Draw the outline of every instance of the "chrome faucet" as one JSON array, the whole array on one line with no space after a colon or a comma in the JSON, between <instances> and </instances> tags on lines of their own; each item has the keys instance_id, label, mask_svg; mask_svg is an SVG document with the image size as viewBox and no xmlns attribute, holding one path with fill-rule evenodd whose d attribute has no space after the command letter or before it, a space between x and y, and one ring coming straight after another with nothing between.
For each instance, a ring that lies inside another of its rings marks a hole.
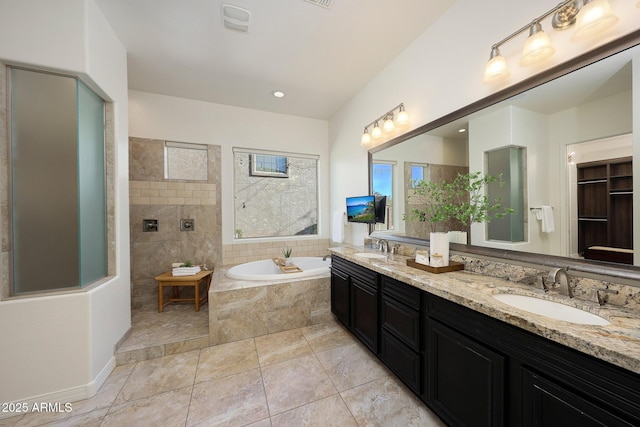
<instances>
[{"instance_id":1,"label":"chrome faucet","mask_svg":"<svg viewBox=\"0 0 640 427\"><path fill-rule=\"evenodd\" d=\"M328 255L323 256L322 260L325 261L329 258L331 258L331 254L326 254Z\"/></svg>"},{"instance_id":2,"label":"chrome faucet","mask_svg":"<svg viewBox=\"0 0 640 427\"><path fill-rule=\"evenodd\" d=\"M573 293L570 286L570 282L568 274L568 267L563 268L557 268L549 272L549 277L554 283L559 285L559 291L561 295L565 295L573 299Z\"/></svg>"},{"instance_id":3,"label":"chrome faucet","mask_svg":"<svg viewBox=\"0 0 640 427\"><path fill-rule=\"evenodd\" d=\"M381 240L378 240L378 249L383 252L386 253L388 252L388 241L383 239L379 239Z\"/></svg>"}]
</instances>

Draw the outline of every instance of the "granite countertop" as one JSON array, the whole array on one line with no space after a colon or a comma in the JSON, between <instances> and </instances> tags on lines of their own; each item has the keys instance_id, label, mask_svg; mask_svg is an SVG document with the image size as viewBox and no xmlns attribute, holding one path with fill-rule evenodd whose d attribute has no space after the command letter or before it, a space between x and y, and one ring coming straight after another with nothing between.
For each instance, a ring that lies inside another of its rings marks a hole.
<instances>
[{"instance_id":1,"label":"granite countertop","mask_svg":"<svg viewBox=\"0 0 640 427\"><path fill-rule=\"evenodd\" d=\"M640 312L607 305L602 306L587 301L560 295L554 292L548 292L525 285L498 278L461 271L437 274L406 266L407 256L388 254L382 259L370 258L354 255L361 252L382 253L363 247L335 247L329 249L335 255L372 270L474 310L610 363L640 374ZM500 293L509 293L533 296L570 305L600 316L611 323L605 326L583 325L557 320L512 307L495 299L491 296Z\"/></svg>"}]
</instances>

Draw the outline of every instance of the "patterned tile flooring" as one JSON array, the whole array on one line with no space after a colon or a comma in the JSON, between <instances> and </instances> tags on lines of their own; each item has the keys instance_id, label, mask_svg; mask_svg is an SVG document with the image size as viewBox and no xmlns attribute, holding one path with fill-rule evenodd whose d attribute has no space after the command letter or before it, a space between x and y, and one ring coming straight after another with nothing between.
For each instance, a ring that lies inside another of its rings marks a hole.
<instances>
[{"instance_id":1,"label":"patterned tile flooring","mask_svg":"<svg viewBox=\"0 0 640 427\"><path fill-rule=\"evenodd\" d=\"M71 413L36 413L0 420L0 426L155 426L250 426L254 427L281 426L444 426L442 422L398 380L361 344L337 322L321 324L117 366L95 397L73 403Z\"/></svg>"}]
</instances>

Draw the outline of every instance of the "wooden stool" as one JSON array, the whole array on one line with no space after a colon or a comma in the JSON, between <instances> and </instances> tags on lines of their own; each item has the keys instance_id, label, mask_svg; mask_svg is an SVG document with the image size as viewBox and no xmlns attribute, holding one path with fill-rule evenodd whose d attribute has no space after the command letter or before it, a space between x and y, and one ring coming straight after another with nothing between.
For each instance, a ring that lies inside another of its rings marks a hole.
<instances>
[{"instance_id":1,"label":"wooden stool","mask_svg":"<svg viewBox=\"0 0 640 427\"><path fill-rule=\"evenodd\" d=\"M209 289L213 271L211 270L204 270L194 275L186 276L172 276L171 271L155 277L158 284L158 311L162 312L164 307L171 302L186 301L195 301L195 311L198 312L201 304L207 302ZM179 295L179 286L189 286L194 287L194 298L181 298ZM173 286L173 297L163 301L163 286ZM204 295L200 298L200 285L205 283L205 290Z\"/></svg>"}]
</instances>

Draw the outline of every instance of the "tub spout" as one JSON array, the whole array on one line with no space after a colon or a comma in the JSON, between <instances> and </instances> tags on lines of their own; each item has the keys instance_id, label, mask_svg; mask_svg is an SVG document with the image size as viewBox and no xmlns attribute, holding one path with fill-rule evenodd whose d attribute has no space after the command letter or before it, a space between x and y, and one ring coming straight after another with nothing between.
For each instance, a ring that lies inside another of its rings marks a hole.
<instances>
[{"instance_id":1,"label":"tub spout","mask_svg":"<svg viewBox=\"0 0 640 427\"><path fill-rule=\"evenodd\" d=\"M328 254L322 257L323 261L325 261L329 258L331 258L331 254Z\"/></svg>"}]
</instances>

